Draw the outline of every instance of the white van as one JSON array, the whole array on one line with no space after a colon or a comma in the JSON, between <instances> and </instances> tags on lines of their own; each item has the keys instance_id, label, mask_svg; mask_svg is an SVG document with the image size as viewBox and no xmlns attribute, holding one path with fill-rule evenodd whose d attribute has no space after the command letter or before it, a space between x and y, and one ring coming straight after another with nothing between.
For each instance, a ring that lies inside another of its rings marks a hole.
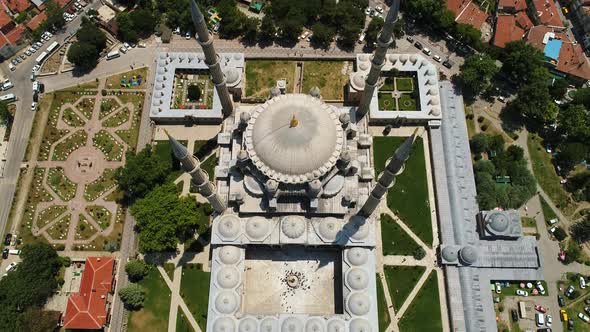
<instances>
[{"instance_id":1,"label":"white van","mask_svg":"<svg viewBox=\"0 0 590 332\"><path fill-rule=\"evenodd\" d=\"M13 87L14 87L13 83L10 81L6 81L8 82L3 83L2 87L2 91L3 89L4 91L12 88Z\"/></svg>"},{"instance_id":2,"label":"white van","mask_svg":"<svg viewBox=\"0 0 590 332\"><path fill-rule=\"evenodd\" d=\"M21 251L21 250L14 249L10 249L9 252L9 254L16 255L20 255Z\"/></svg>"},{"instance_id":3,"label":"white van","mask_svg":"<svg viewBox=\"0 0 590 332\"><path fill-rule=\"evenodd\" d=\"M580 276L579 279L579 284L581 289L585 289L586 288L586 284L585 280L583 276Z\"/></svg>"},{"instance_id":4,"label":"white van","mask_svg":"<svg viewBox=\"0 0 590 332\"><path fill-rule=\"evenodd\" d=\"M554 218L550 220L549 221L549 225L553 225L557 223L558 221L558 219Z\"/></svg>"},{"instance_id":5,"label":"white van","mask_svg":"<svg viewBox=\"0 0 590 332\"><path fill-rule=\"evenodd\" d=\"M545 326L545 318L544 314L540 313L537 313L536 316L536 323L538 327L542 327Z\"/></svg>"}]
</instances>

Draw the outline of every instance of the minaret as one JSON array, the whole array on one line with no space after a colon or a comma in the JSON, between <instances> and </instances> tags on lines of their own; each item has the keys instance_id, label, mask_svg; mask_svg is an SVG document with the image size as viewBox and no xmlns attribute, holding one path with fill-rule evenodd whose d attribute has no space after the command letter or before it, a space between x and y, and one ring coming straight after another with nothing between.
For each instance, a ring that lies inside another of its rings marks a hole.
<instances>
[{"instance_id":1,"label":"minaret","mask_svg":"<svg viewBox=\"0 0 590 332\"><path fill-rule=\"evenodd\" d=\"M196 0L191 0L191 15L197 34L197 39L203 50L205 55L205 62L211 71L212 80L214 84L222 106L222 110L224 117L226 117L232 114L234 109L233 103L226 84L225 76L222 71L219 61L219 58L213 46L213 39L208 31L204 17L195 1Z\"/></svg>"},{"instance_id":2,"label":"minaret","mask_svg":"<svg viewBox=\"0 0 590 332\"><path fill-rule=\"evenodd\" d=\"M389 10L382 30L377 41L377 49L376 49L371 62L371 67L368 76L367 75L365 86L357 112L357 116L360 118L367 114L373 96L375 92L376 86L381 73L381 70L384 64L384 58L389 47L393 40L392 38L394 25L397 19L399 8L400 0L393 0L392 4Z\"/></svg>"},{"instance_id":3,"label":"minaret","mask_svg":"<svg viewBox=\"0 0 590 332\"><path fill-rule=\"evenodd\" d=\"M217 213L221 213L226 210L226 206L217 193L214 185L210 182L208 174L200 168L200 161L195 157L188 153L187 149L175 139L166 132L172 147L172 150L175 156L180 162L185 171L190 174L193 183L197 186L199 193L207 199Z\"/></svg>"},{"instance_id":4,"label":"minaret","mask_svg":"<svg viewBox=\"0 0 590 332\"><path fill-rule=\"evenodd\" d=\"M406 161L409 157L412 149L413 144L417 136L417 128L412 135L406 139L404 143L397 149L392 157L388 160L385 168L378 178L368 198L361 209L361 214L368 217L372 214L379 204L382 198L388 190L395 182L395 177L403 172L403 168Z\"/></svg>"}]
</instances>

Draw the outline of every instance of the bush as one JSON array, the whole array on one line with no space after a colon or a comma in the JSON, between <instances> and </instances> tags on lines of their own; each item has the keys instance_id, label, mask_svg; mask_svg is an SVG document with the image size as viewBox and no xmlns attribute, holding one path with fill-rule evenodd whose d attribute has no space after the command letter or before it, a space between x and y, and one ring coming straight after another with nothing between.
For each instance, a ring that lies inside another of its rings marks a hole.
<instances>
[{"instance_id":1,"label":"bush","mask_svg":"<svg viewBox=\"0 0 590 332\"><path fill-rule=\"evenodd\" d=\"M553 234L558 241L563 241L567 236L565 230L558 226Z\"/></svg>"},{"instance_id":2,"label":"bush","mask_svg":"<svg viewBox=\"0 0 590 332\"><path fill-rule=\"evenodd\" d=\"M477 122L482 123L484 121L484 117L482 116L478 116L477 121Z\"/></svg>"},{"instance_id":3,"label":"bush","mask_svg":"<svg viewBox=\"0 0 590 332\"><path fill-rule=\"evenodd\" d=\"M131 284L126 287L119 290L119 295L124 304L127 309L132 310L137 310L141 308L145 300L145 292L144 288L137 284Z\"/></svg>"},{"instance_id":4,"label":"bush","mask_svg":"<svg viewBox=\"0 0 590 332\"><path fill-rule=\"evenodd\" d=\"M482 132L483 131L486 131L488 129L488 125L487 124L483 124L481 127Z\"/></svg>"},{"instance_id":5,"label":"bush","mask_svg":"<svg viewBox=\"0 0 590 332\"><path fill-rule=\"evenodd\" d=\"M62 266L67 267L69 267L70 266L72 262L70 257L60 257L60 259Z\"/></svg>"},{"instance_id":6,"label":"bush","mask_svg":"<svg viewBox=\"0 0 590 332\"><path fill-rule=\"evenodd\" d=\"M498 307L499 312L503 312L504 311L504 307L501 303Z\"/></svg>"},{"instance_id":7,"label":"bush","mask_svg":"<svg viewBox=\"0 0 590 332\"><path fill-rule=\"evenodd\" d=\"M106 89L102 89L101 91L101 95L104 96L108 95L107 94L107 93Z\"/></svg>"},{"instance_id":8,"label":"bush","mask_svg":"<svg viewBox=\"0 0 590 332\"><path fill-rule=\"evenodd\" d=\"M202 92L201 94L201 89L196 84L192 84L188 86L187 91L187 96L190 101L197 101L200 99Z\"/></svg>"},{"instance_id":9,"label":"bush","mask_svg":"<svg viewBox=\"0 0 590 332\"><path fill-rule=\"evenodd\" d=\"M420 260L424 258L426 256L426 252L425 251L421 246L414 251L413 257L417 260Z\"/></svg>"},{"instance_id":10,"label":"bush","mask_svg":"<svg viewBox=\"0 0 590 332\"><path fill-rule=\"evenodd\" d=\"M142 280L148 273L149 269L148 265L144 262L140 260L133 260L128 262L125 266L125 271L127 274L130 281L135 282Z\"/></svg>"}]
</instances>

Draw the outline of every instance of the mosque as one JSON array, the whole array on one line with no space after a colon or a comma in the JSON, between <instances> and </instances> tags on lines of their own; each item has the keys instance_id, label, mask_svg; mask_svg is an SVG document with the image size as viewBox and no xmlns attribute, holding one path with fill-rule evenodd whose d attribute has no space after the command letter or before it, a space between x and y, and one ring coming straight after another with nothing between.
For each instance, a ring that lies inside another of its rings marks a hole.
<instances>
[{"instance_id":1,"label":"mosque","mask_svg":"<svg viewBox=\"0 0 590 332\"><path fill-rule=\"evenodd\" d=\"M219 162L215 169L215 182L210 181L199 160L174 138L169 136L175 155L198 189L215 209L211 238L211 271L207 331L219 332L284 331L348 331L355 332L378 331L376 245L379 204L402 170L419 135L430 135L443 256L439 262L444 265L449 303L449 321L454 331L484 331L495 325L488 311L493 309L490 292L480 287L494 278L494 271L501 270L506 281L515 275L536 279L541 277L541 265L535 241L522 236L518 214L509 213L478 212L465 127L460 121L463 111L460 96L448 82L439 82L437 67L420 54L387 54L400 1L394 1L385 21L375 53L358 55L356 70L350 77L349 95L358 101L358 106L337 106L323 102L320 89L312 89L309 94L284 94L276 87L264 104L235 106L232 97L241 92L244 63L244 54L217 54L202 14L195 2L191 0L191 13L204 54L180 53L163 53L159 55L150 115L158 124L179 121L223 124L217 137ZM377 98L382 72L393 70L414 72L417 79L420 111L381 111ZM174 71L180 69L207 70L212 79L212 102L209 109L176 109L170 106ZM392 155L381 174L374 174L371 127L373 123L419 127ZM499 259L495 240L501 240L504 253L523 258ZM488 271L480 278L480 268Z\"/></svg>"}]
</instances>

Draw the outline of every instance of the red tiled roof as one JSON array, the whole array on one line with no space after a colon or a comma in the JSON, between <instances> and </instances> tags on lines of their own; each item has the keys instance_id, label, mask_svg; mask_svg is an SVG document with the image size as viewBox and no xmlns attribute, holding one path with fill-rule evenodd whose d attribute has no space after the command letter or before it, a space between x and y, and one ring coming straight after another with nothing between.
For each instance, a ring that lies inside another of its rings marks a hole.
<instances>
[{"instance_id":1,"label":"red tiled roof","mask_svg":"<svg viewBox=\"0 0 590 332\"><path fill-rule=\"evenodd\" d=\"M31 30L36 30L41 24L47 20L47 16L45 12L45 10L34 17L27 23L27 27Z\"/></svg>"},{"instance_id":2,"label":"red tiled roof","mask_svg":"<svg viewBox=\"0 0 590 332\"><path fill-rule=\"evenodd\" d=\"M537 15L541 24L554 27L564 27L563 23L559 15L558 10L555 4L552 0L533 0L534 7L536 11L536 15Z\"/></svg>"},{"instance_id":3,"label":"red tiled roof","mask_svg":"<svg viewBox=\"0 0 590 332\"><path fill-rule=\"evenodd\" d=\"M107 297L112 288L113 274L115 260L111 257L90 257L86 259L85 269L82 276L79 293L71 293L68 301L64 317L64 328L69 329L101 329L106 322L107 316Z\"/></svg>"},{"instance_id":4,"label":"red tiled roof","mask_svg":"<svg viewBox=\"0 0 590 332\"><path fill-rule=\"evenodd\" d=\"M71 3L69 2L73 0L55 0L56 4L60 7L64 7L69 3Z\"/></svg>"},{"instance_id":5,"label":"red tiled roof","mask_svg":"<svg viewBox=\"0 0 590 332\"><path fill-rule=\"evenodd\" d=\"M9 40L12 45L16 45L21 39L23 34L25 31L25 27L22 25L18 25L12 30L8 33L6 34L6 38Z\"/></svg>"},{"instance_id":6,"label":"red tiled roof","mask_svg":"<svg viewBox=\"0 0 590 332\"><path fill-rule=\"evenodd\" d=\"M14 12L22 12L26 10L30 7L31 7L31 2L28 1L30 0L4 0L1 2L4 2L9 9Z\"/></svg>"},{"instance_id":7,"label":"red tiled roof","mask_svg":"<svg viewBox=\"0 0 590 332\"><path fill-rule=\"evenodd\" d=\"M0 9L0 28L2 28L6 26L11 23L12 23L12 19L5 11Z\"/></svg>"},{"instance_id":8,"label":"red tiled roof","mask_svg":"<svg viewBox=\"0 0 590 332\"><path fill-rule=\"evenodd\" d=\"M525 30L524 30L516 25L516 20L515 16L511 15L502 15L497 17L495 33L494 38L494 45L498 47L504 48L507 43L513 41L521 40L524 36Z\"/></svg>"},{"instance_id":9,"label":"red tiled roof","mask_svg":"<svg viewBox=\"0 0 590 332\"><path fill-rule=\"evenodd\" d=\"M533 23L525 12L522 11L515 14L515 17L517 25L525 30L527 30L533 27L534 25Z\"/></svg>"},{"instance_id":10,"label":"red tiled roof","mask_svg":"<svg viewBox=\"0 0 590 332\"><path fill-rule=\"evenodd\" d=\"M463 10L468 4L471 1L467 0L447 0L447 8L455 14L456 18Z\"/></svg>"},{"instance_id":11,"label":"red tiled roof","mask_svg":"<svg viewBox=\"0 0 590 332\"><path fill-rule=\"evenodd\" d=\"M512 8L516 11L521 11L526 9L527 7L526 0L500 0L498 6L504 8L502 9Z\"/></svg>"},{"instance_id":12,"label":"red tiled roof","mask_svg":"<svg viewBox=\"0 0 590 332\"><path fill-rule=\"evenodd\" d=\"M0 32L0 48L4 47L5 45L10 44L9 40L6 38L4 34Z\"/></svg>"},{"instance_id":13,"label":"red tiled roof","mask_svg":"<svg viewBox=\"0 0 590 332\"><path fill-rule=\"evenodd\" d=\"M483 24L487 19L488 15L484 12L474 3L470 2L462 12L458 16L455 21L458 23L468 24L472 26L477 29L480 29Z\"/></svg>"},{"instance_id":14,"label":"red tiled roof","mask_svg":"<svg viewBox=\"0 0 590 332\"><path fill-rule=\"evenodd\" d=\"M546 33L551 32L553 32L553 29L549 27L541 25L537 26L534 26L528 31L526 39L528 43L532 45L543 52L544 50L545 45L543 43L543 39Z\"/></svg>"}]
</instances>

